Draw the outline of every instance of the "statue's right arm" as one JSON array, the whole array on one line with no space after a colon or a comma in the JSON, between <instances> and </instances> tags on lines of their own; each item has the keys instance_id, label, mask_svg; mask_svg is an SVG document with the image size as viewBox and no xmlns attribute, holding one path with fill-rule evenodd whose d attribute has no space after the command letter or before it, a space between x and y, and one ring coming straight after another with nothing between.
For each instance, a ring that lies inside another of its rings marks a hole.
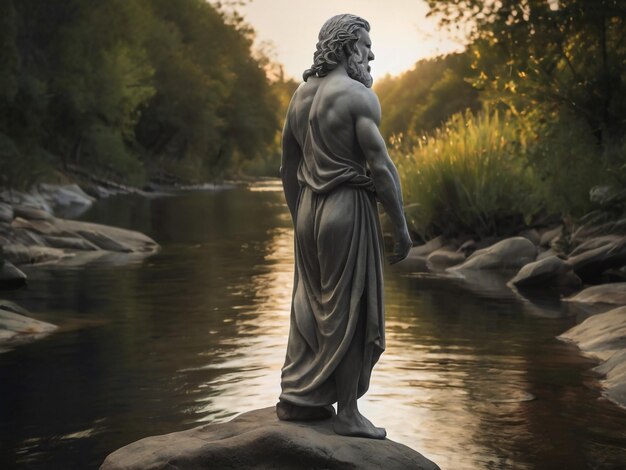
<instances>
[{"instance_id":1,"label":"statue's right arm","mask_svg":"<svg viewBox=\"0 0 626 470\"><path fill-rule=\"evenodd\" d=\"M379 101L373 91L361 89L359 99L352 101L357 141L364 155L370 170L378 198L389 216L394 227L394 236L395 242L394 251L388 259L392 264L402 260L407 256L412 244L404 214L401 188L399 176L396 168L388 154L384 140L379 130L379 126L381 114Z\"/></svg>"},{"instance_id":2,"label":"statue's right arm","mask_svg":"<svg viewBox=\"0 0 626 470\"><path fill-rule=\"evenodd\" d=\"M285 122L282 137L282 152L280 173L282 181L285 198L295 226L296 208L300 188L297 176L298 169L302 156L302 151L293 133L292 126L290 122L291 118L293 101L292 100Z\"/></svg>"}]
</instances>

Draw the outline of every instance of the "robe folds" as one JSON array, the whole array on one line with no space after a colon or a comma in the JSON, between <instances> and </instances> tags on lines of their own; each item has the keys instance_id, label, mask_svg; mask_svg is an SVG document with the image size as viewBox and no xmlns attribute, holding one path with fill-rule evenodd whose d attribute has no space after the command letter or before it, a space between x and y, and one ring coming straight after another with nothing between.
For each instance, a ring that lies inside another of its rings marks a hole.
<instances>
[{"instance_id":1,"label":"robe folds","mask_svg":"<svg viewBox=\"0 0 626 470\"><path fill-rule=\"evenodd\" d=\"M289 335L286 358L282 373L280 399L301 406L325 406L337 402L334 373L354 340L358 322L364 326L364 344L357 396L362 396L369 387L372 369L385 348L382 260L382 238L373 183L367 173L364 158L347 154L339 142L333 142L334 135L322 136L316 118L309 119L298 176L300 188L295 217L295 270Z\"/></svg>"}]
</instances>

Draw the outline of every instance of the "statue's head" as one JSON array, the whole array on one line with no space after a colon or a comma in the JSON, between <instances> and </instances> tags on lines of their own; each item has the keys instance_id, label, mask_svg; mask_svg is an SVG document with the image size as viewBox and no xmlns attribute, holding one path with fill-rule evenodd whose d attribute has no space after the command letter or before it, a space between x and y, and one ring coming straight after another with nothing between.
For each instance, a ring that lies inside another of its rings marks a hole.
<instances>
[{"instance_id":1,"label":"statue's head","mask_svg":"<svg viewBox=\"0 0 626 470\"><path fill-rule=\"evenodd\" d=\"M362 18L349 14L335 15L324 23L320 31L314 55L314 64L303 73L304 82L311 76L323 77L341 64L345 58L348 75L353 79L363 83L366 87L371 87L373 80L369 72L370 68L368 64L374 57L369 48L369 36L370 24Z\"/></svg>"}]
</instances>

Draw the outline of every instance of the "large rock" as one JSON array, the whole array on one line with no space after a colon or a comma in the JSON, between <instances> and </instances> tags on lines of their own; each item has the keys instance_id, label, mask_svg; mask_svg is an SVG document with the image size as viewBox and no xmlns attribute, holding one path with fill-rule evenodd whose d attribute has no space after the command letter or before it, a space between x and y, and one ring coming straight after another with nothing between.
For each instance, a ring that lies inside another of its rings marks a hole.
<instances>
[{"instance_id":1,"label":"large rock","mask_svg":"<svg viewBox=\"0 0 626 470\"><path fill-rule=\"evenodd\" d=\"M544 232L541 236L540 240L539 245L546 247L551 246L552 241L561 235L563 231L563 226L558 226L548 230Z\"/></svg>"},{"instance_id":2,"label":"large rock","mask_svg":"<svg viewBox=\"0 0 626 470\"><path fill-rule=\"evenodd\" d=\"M579 303L590 304L626 305L626 282L622 282L593 286L585 289L574 296L564 299L566 301Z\"/></svg>"},{"instance_id":3,"label":"large rock","mask_svg":"<svg viewBox=\"0 0 626 470\"><path fill-rule=\"evenodd\" d=\"M599 248L605 246L613 244L620 241L624 237L617 235L606 235L603 236L592 238L585 241L579 245L570 252L568 256L571 257L577 256L585 252Z\"/></svg>"},{"instance_id":4,"label":"large rock","mask_svg":"<svg viewBox=\"0 0 626 470\"><path fill-rule=\"evenodd\" d=\"M30 318L27 311L13 303L6 301L0 300L0 351L4 351L13 346L45 337L57 329L55 325Z\"/></svg>"},{"instance_id":5,"label":"large rock","mask_svg":"<svg viewBox=\"0 0 626 470\"><path fill-rule=\"evenodd\" d=\"M148 236L135 231L92 223L63 219L53 217L47 220L27 220L21 217L16 217L11 225L15 242L7 250L7 258L16 264L22 264L35 262L48 261L55 258L59 259L77 252L100 250L119 253L154 253L158 248L158 244Z\"/></svg>"},{"instance_id":6,"label":"large rock","mask_svg":"<svg viewBox=\"0 0 626 470\"><path fill-rule=\"evenodd\" d=\"M306 423L278 421L273 407L242 414L228 423L206 425L185 431L143 439L120 449L109 455L101 466L101 470L138 470L175 469L179 470L208 468L223 469L375 469L395 470L424 469L439 469L437 465L410 448L392 441L339 436L332 431L330 420Z\"/></svg>"},{"instance_id":7,"label":"large rock","mask_svg":"<svg viewBox=\"0 0 626 470\"><path fill-rule=\"evenodd\" d=\"M45 236L44 239L47 245L54 248L66 249L80 251L91 251L98 250L98 247L91 243L81 237Z\"/></svg>"},{"instance_id":8,"label":"large rock","mask_svg":"<svg viewBox=\"0 0 626 470\"><path fill-rule=\"evenodd\" d=\"M39 192L50 204L55 211L59 207L73 207L89 208L96 199L86 194L77 184L72 184L61 186L53 184L40 184L38 188Z\"/></svg>"},{"instance_id":9,"label":"large rock","mask_svg":"<svg viewBox=\"0 0 626 470\"><path fill-rule=\"evenodd\" d=\"M464 263L451 269L456 270L471 270L494 269L518 269L530 262L535 260L537 253L537 249L535 245L527 239L522 237L513 237L501 241L489 247L474 252Z\"/></svg>"},{"instance_id":10,"label":"large rock","mask_svg":"<svg viewBox=\"0 0 626 470\"><path fill-rule=\"evenodd\" d=\"M62 215L75 217L90 207L94 203L94 198L88 195L76 184L64 185L40 184L27 192L13 191L7 190L0 192L0 199L14 206L39 210L51 215L59 211ZM28 220L28 216L20 215Z\"/></svg>"},{"instance_id":11,"label":"large rock","mask_svg":"<svg viewBox=\"0 0 626 470\"><path fill-rule=\"evenodd\" d=\"M456 247L452 246L447 246L434 251L427 256L426 260L427 264L430 269L443 269L460 264L465 260L466 256L461 252L456 251Z\"/></svg>"},{"instance_id":12,"label":"large rock","mask_svg":"<svg viewBox=\"0 0 626 470\"><path fill-rule=\"evenodd\" d=\"M592 316L563 334L559 338L576 344L584 354L605 362L594 369L605 376L603 383L605 396L622 406L626 407L626 307L619 307L608 312Z\"/></svg>"},{"instance_id":13,"label":"large rock","mask_svg":"<svg viewBox=\"0 0 626 470\"><path fill-rule=\"evenodd\" d=\"M572 270L570 265L556 256L552 256L528 264L522 267L515 277L509 282L519 288L548 289L555 289L561 292L572 292L578 289L582 286L582 281Z\"/></svg>"},{"instance_id":14,"label":"large rock","mask_svg":"<svg viewBox=\"0 0 626 470\"><path fill-rule=\"evenodd\" d=\"M139 232L116 227L107 226L99 224L63 219L55 219L54 225L60 232L73 234L77 234L99 248L103 250L118 252L136 252L143 253L156 251L159 245L151 238Z\"/></svg>"},{"instance_id":15,"label":"large rock","mask_svg":"<svg viewBox=\"0 0 626 470\"><path fill-rule=\"evenodd\" d=\"M13 219L14 217L13 207L11 205L4 203L0 202L0 222L10 223Z\"/></svg>"},{"instance_id":16,"label":"large rock","mask_svg":"<svg viewBox=\"0 0 626 470\"><path fill-rule=\"evenodd\" d=\"M57 261L71 255L60 249L40 246L28 246L17 244L8 244L3 247L6 259L17 265L30 264L34 264L53 261Z\"/></svg>"},{"instance_id":17,"label":"large rock","mask_svg":"<svg viewBox=\"0 0 626 470\"><path fill-rule=\"evenodd\" d=\"M443 247L445 242L444 238L441 235L435 238L430 240L426 243L418 246L412 247L407 258L427 257L431 253Z\"/></svg>"},{"instance_id":18,"label":"large rock","mask_svg":"<svg viewBox=\"0 0 626 470\"><path fill-rule=\"evenodd\" d=\"M53 216L49 212L45 210L40 208L22 205L17 205L13 207L14 217L20 217L27 220L50 220Z\"/></svg>"},{"instance_id":19,"label":"large rock","mask_svg":"<svg viewBox=\"0 0 626 470\"><path fill-rule=\"evenodd\" d=\"M600 275L606 270L614 268L619 268L626 265L626 237L620 237L615 240L604 236L601 240L597 240L593 245L592 241L587 242L587 247L592 247L598 245L597 247L586 251L579 250L580 254L570 257L567 262L572 266L574 271L583 281L591 283L597 280ZM577 248L583 247L584 244Z\"/></svg>"},{"instance_id":20,"label":"large rock","mask_svg":"<svg viewBox=\"0 0 626 470\"><path fill-rule=\"evenodd\" d=\"M626 408L626 350L622 349L611 356L603 363L593 369L598 373L606 377L601 384L605 387L603 393L608 399Z\"/></svg>"},{"instance_id":21,"label":"large rock","mask_svg":"<svg viewBox=\"0 0 626 470\"><path fill-rule=\"evenodd\" d=\"M27 278L25 274L8 261L4 261L0 259L0 289L12 289L20 287L26 284Z\"/></svg>"}]
</instances>

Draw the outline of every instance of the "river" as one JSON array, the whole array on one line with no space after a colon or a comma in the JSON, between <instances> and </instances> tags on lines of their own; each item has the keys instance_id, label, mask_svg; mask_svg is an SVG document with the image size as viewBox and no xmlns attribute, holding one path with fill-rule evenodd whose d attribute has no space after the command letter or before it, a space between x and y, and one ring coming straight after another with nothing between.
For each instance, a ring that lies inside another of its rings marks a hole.
<instances>
[{"instance_id":1,"label":"river","mask_svg":"<svg viewBox=\"0 0 626 470\"><path fill-rule=\"evenodd\" d=\"M1 295L30 309L36 317L59 325L61 331L43 340L0 354L0 468L39 469L97 468L108 453L142 437L182 430L202 423L226 421L241 412L274 405L279 392L280 369L285 351L293 270L291 221L279 187L274 181L222 191L185 193L174 197L121 196L100 201L81 218L134 229L150 235L163 246L159 253L143 261L95 263L81 267L28 267L29 288ZM554 338L577 322L574 314L557 301L527 303L507 290L499 279L486 276L470 281L428 274L411 265L386 268L387 348L373 374L370 391L361 401L361 410L376 424L387 428L389 438L411 446L446 469L626 469L626 411L602 399L596 376L590 370L594 362L579 355L577 349Z\"/></svg>"}]
</instances>

